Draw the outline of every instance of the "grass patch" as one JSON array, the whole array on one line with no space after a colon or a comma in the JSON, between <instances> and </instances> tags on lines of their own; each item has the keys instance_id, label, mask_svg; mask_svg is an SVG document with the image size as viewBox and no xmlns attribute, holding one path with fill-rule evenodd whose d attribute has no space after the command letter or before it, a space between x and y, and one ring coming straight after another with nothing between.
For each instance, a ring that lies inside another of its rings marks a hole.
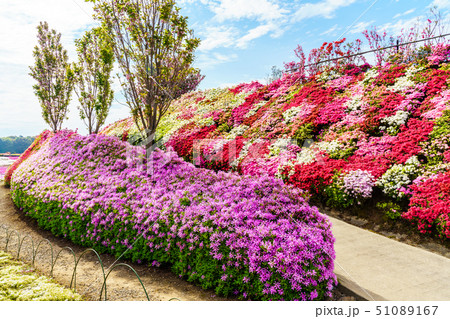
<instances>
[{"instance_id":1,"label":"grass patch","mask_svg":"<svg viewBox=\"0 0 450 319\"><path fill-rule=\"evenodd\" d=\"M82 300L82 296L56 283L52 280L44 276L38 274L28 266L21 262L14 260L10 254L0 251L0 301L55 301Z\"/></svg>"}]
</instances>

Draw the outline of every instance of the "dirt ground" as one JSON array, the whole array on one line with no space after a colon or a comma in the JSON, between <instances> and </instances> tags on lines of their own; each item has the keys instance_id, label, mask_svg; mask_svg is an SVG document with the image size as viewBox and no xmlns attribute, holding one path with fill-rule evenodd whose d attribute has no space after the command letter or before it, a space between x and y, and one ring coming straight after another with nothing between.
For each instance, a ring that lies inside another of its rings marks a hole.
<instances>
[{"instance_id":1,"label":"dirt ground","mask_svg":"<svg viewBox=\"0 0 450 319\"><path fill-rule=\"evenodd\" d=\"M6 240L9 233L8 251L17 257L18 245L18 240L16 231L20 232L20 259L31 264L32 258L33 244L35 251L39 242L42 241L35 257L35 269L43 274L50 275L51 268L52 252L49 244L45 240L51 241L53 249L53 259L62 251L55 264L53 275L56 281L68 287L70 286L75 263L74 258L67 247L71 248L78 258L87 248L75 245L68 240L56 237L48 231L40 229L35 221L16 208L10 197L10 190L0 182L0 249L5 249ZM232 298L225 298L216 296L213 290L205 290L180 278L168 269L136 264L121 260L117 262L115 257L103 253L100 257L105 269L116 263L124 262L132 266L140 277L152 301L167 301L171 300L192 301L215 301L236 300ZM118 267L112 271L107 280L107 299L115 301L147 300L144 290L134 273L126 267ZM88 252L81 258L76 270L76 291L81 294L88 300L99 300L103 279L100 262L94 253ZM349 293L344 288L340 286L334 290L333 295L329 300L340 301L355 300L356 298Z\"/></svg>"}]
</instances>

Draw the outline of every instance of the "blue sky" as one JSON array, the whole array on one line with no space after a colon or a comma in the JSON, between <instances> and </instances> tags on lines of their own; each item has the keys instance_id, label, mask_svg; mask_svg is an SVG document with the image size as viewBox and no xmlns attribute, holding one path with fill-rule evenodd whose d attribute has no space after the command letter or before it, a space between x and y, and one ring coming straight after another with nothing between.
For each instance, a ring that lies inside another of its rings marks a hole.
<instances>
[{"instance_id":1,"label":"blue sky","mask_svg":"<svg viewBox=\"0 0 450 319\"><path fill-rule=\"evenodd\" d=\"M203 41L197 52L195 64L207 78L201 83L200 89L227 86L257 80L264 82L269 74L272 66L282 67L284 62L295 60L293 51L300 43L306 53L326 42L337 40L343 36L350 40L362 37L361 31L373 25L394 34L414 24L418 18L424 21L431 5L436 5L446 18L450 11L450 0L294 0L290 1L270 0L177 0L183 15L188 15L190 26ZM0 136L19 135L36 135L48 127L41 117L41 109L32 89L33 80L29 75L29 66L33 64L32 50L36 42L36 27L40 21L47 21L50 27L62 33L62 41L72 62L76 57L73 41L85 31L97 24L91 19L92 5L81 0L0 0ZM129 109L117 102L124 100L116 82L116 100L113 104L107 123L129 116ZM87 131L78 116L74 94L68 120L64 122L63 126L83 133Z\"/></svg>"}]
</instances>

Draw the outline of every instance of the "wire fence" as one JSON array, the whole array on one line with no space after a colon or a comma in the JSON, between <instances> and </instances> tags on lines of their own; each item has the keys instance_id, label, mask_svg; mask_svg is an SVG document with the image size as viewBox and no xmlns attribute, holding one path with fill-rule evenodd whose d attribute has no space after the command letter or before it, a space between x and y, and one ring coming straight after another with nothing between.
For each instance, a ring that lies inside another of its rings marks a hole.
<instances>
[{"instance_id":1,"label":"wire fence","mask_svg":"<svg viewBox=\"0 0 450 319\"><path fill-rule=\"evenodd\" d=\"M396 44L380 48L374 49L353 54L334 58L316 62L317 63L311 63L303 66L301 66L305 68L322 64L339 60L343 59L350 58L376 52L383 51L389 49L396 48L398 52L400 47L416 43L423 42L440 38L445 37L450 35L450 33L448 33L441 35L412 41L400 43L399 44L398 39ZM296 67L284 71L285 73L298 71L297 70L301 68L300 67Z\"/></svg>"},{"instance_id":2,"label":"wire fence","mask_svg":"<svg viewBox=\"0 0 450 319\"><path fill-rule=\"evenodd\" d=\"M1 233L0 238L4 238L3 251L11 253L15 252L15 258L24 260L26 262L30 262L32 267L35 268L36 264L36 258L40 249L46 245L50 248L50 260L47 260L50 270L49 275L54 278L55 267L62 254L64 251L68 252L73 260L73 267L69 288L74 290L75 293L77 289L77 270L83 257L88 254L94 254L100 265L101 270L100 277L102 280L101 288L98 294L98 301L108 301L108 290L107 281L111 274L115 269L120 267L129 269L135 276L138 281L147 300L150 301L150 296L141 278L133 267L125 263L118 263L106 268L104 263L98 252L92 248L88 248L81 252L78 256L72 248L67 246L62 248L56 252L52 243L47 239L42 239L36 242L34 238L27 234L23 235L19 231L12 229L5 225L0 225L0 231ZM23 259L23 248L25 240L29 240L31 244L31 259L27 260ZM179 300L178 298L172 298L168 301Z\"/></svg>"}]
</instances>

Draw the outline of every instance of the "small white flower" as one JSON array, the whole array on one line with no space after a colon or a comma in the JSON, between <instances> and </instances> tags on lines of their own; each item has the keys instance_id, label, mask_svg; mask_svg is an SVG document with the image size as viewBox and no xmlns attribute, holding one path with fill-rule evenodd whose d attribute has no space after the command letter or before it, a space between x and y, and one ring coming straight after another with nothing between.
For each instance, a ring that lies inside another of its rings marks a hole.
<instances>
[{"instance_id":1,"label":"small white flower","mask_svg":"<svg viewBox=\"0 0 450 319\"><path fill-rule=\"evenodd\" d=\"M249 127L249 126L242 124L242 125L235 127L228 133L227 138L229 139L233 139L237 137L238 136L242 136L246 131Z\"/></svg>"},{"instance_id":2,"label":"small white flower","mask_svg":"<svg viewBox=\"0 0 450 319\"><path fill-rule=\"evenodd\" d=\"M272 144L268 146L269 152L268 156L270 157L279 155L282 151L287 149L287 146L293 144L292 139L288 138L279 138Z\"/></svg>"},{"instance_id":3,"label":"small white flower","mask_svg":"<svg viewBox=\"0 0 450 319\"><path fill-rule=\"evenodd\" d=\"M321 150L325 151L330 154L338 151L341 149L343 149L343 145L336 140L333 140L329 142L321 142L314 144L319 150Z\"/></svg>"},{"instance_id":4,"label":"small white flower","mask_svg":"<svg viewBox=\"0 0 450 319\"><path fill-rule=\"evenodd\" d=\"M261 101L263 102L260 102L253 106L253 108L249 110L245 116L245 118L251 117L252 116L256 114L259 109L267 103L266 101Z\"/></svg>"},{"instance_id":5,"label":"small white flower","mask_svg":"<svg viewBox=\"0 0 450 319\"><path fill-rule=\"evenodd\" d=\"M418 72L424 69L423 67L417 67L413 65L406 70L406 71L404 76L397 78L396 82L392 86L387 88L388 90L396 92L400 92L413 87L417 84L411 78Z\"/></svg>"},{"instance_id":6,"label":"small white flower","mask_svg":"<svg viewBox=\"0 0 450 319\"><path fill-rule=\"evenodd\" d=\"M282 115L284 119L284 123L288 124L292 119L296 117L296 115L300 112L301 108L301 106L296 106L298 107L293 107L285 111Z\"/></svg>"},{"instance_id":7,"label":"small white flower","mask_svg":"<svg viewBox=\"0 0 450 319\"><path fill-rule=\"evenodd\" d=\"M393 134L400 125L404 125L406 122L410 114L409 112L399 110L392 116L381 119L382 124L383 123L387 125L379 127L383 130L387 129L388 134L389 133Z\"/></svg>"},{"instance_id":8,"label":"small white flower","mask_svg":"<svg viewBox=\"0 0 450 319\"><path fill-rule=\"evenodd\" d=\"M319 150L315 148L310 148L312 147L308 148L304 148L300 151L302 152L297 153L296 163L298 164L302 164L311 163L315 161L318 154L319 154Z\"/></svg>"},{"instance_id":9,"label":"small white flower","mask_svg":"<svg viewBox=\"0 0 450 319\"><path fill-rule=\"evenodd\" d=\"M380 74L376 68L372 68L366 71L364 79L361 81L365 84L368 84L370 82Z\"/></svg>"},{"instance_id":10,"label":"small white flower","mask_svg":"<svg viewBox=\"0 0 450 319\"><path fill-rule=\"evenodd\" d=\"M396 164L386 171L380 179L376 183L376 185L383 189L384 193L395 198L400 198L404 196L404 193L398 191L400 188L409 185L412 181L412 177L416 176L420 171L420 163L416 156L412 156L403 164Z\"/></svg>"}]
</instances>

